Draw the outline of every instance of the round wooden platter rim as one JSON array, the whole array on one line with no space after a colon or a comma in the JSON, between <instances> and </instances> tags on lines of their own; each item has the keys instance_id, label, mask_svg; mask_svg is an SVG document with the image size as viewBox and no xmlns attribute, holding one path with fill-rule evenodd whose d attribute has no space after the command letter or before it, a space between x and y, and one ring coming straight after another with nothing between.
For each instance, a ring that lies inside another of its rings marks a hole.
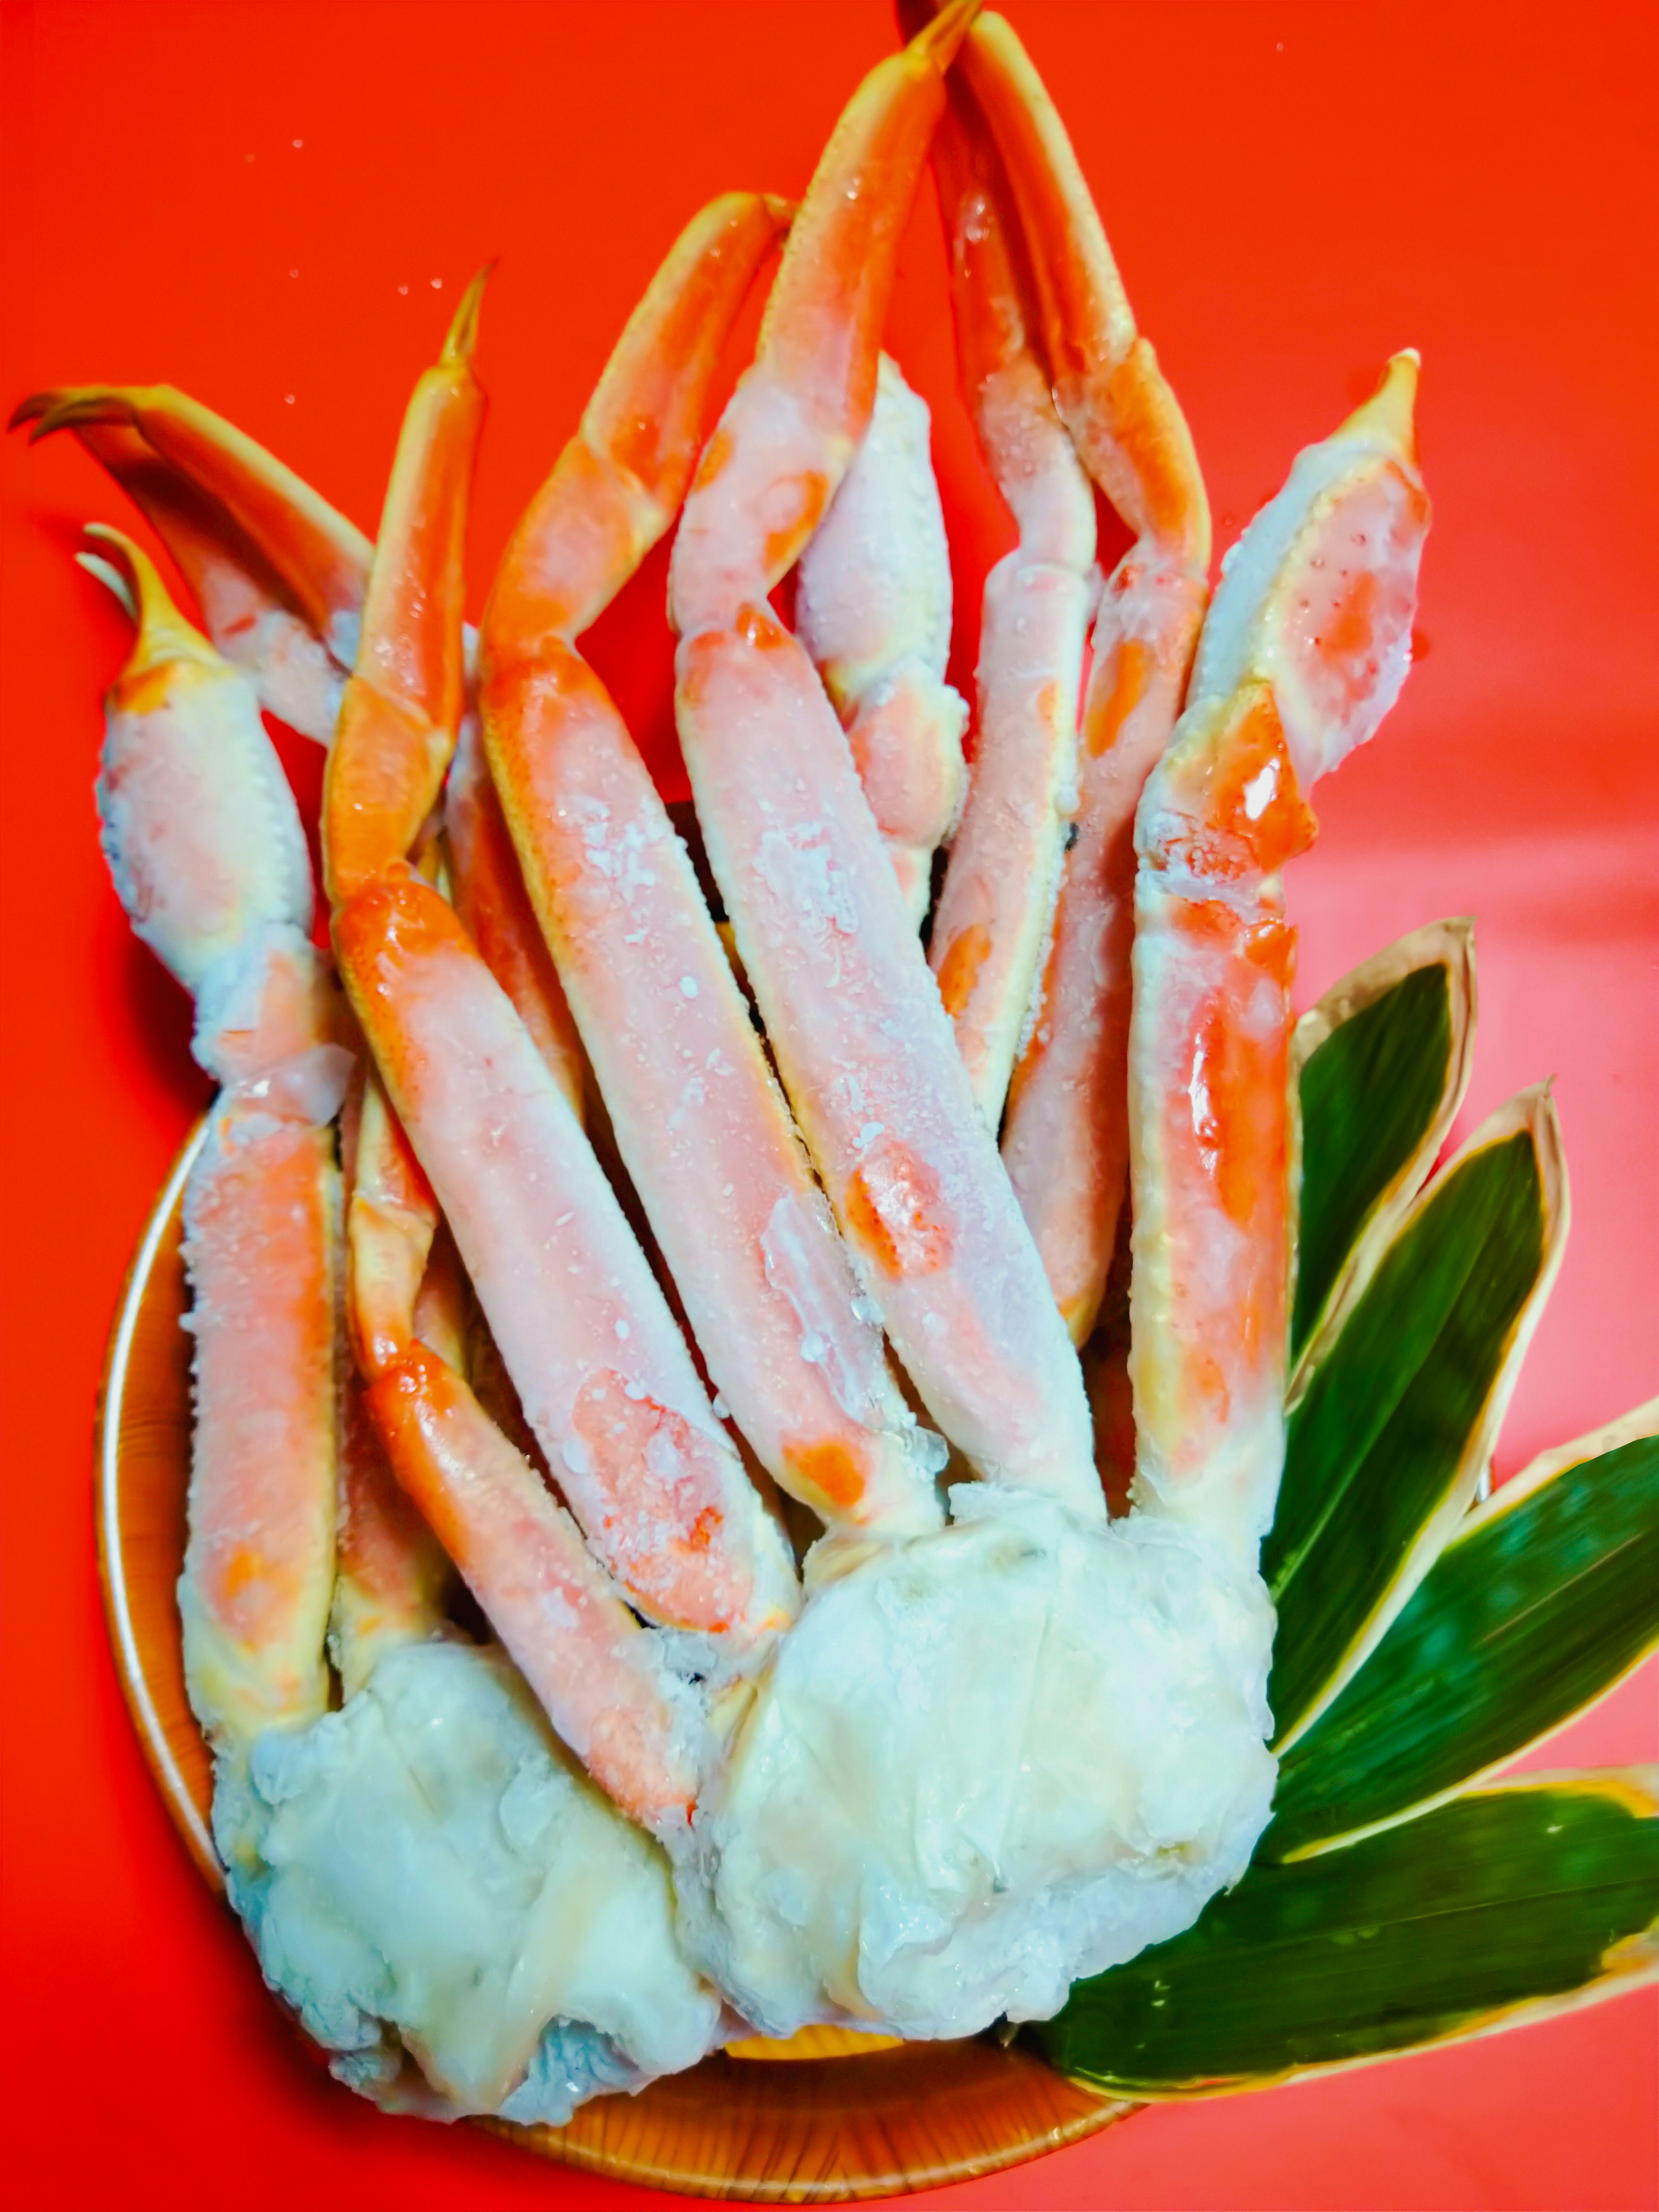
<instances>
[{"instance_id":1,"label":"round wooden platter rim","mask_svg":"<svg viewBox=\"0 0 1659 2212\"><path fill-rule=\"evenodd\" d=\"M909 2044L857 2056L771 2063L716 2052L686 2074L664 2078L634 2097L602 2097L582 2107L565 2128L526 2127L486 2117L473 2124L570 2166L685 2195L777 2203L860 2201L945 2186L1019 2164L1076 2142L1140 2109L1062 2077L1030 2051L981 2040L945 2045ZM224 1881L210 1829L210 1764L185 1698L175 1589L181 1561L190 1413L180 1218L184 1188L205 1129L193 1128L163 1184L132 1258L111 1334L100 1395L95 1456L95 1520L100 1577L117 1669L147 1764L187 1850L205 1880L222 1893Z\"/></svg>"}]
</instances>

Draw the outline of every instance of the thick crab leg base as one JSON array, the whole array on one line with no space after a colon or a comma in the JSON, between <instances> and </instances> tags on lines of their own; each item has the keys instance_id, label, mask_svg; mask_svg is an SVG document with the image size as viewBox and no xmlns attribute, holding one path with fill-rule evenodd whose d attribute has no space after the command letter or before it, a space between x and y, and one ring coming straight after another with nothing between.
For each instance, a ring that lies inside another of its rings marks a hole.
<instances>
[{"instance_id":1,"label":"thick crab leg base","mask_svg":"<svg viewBox=\"0 0 1659 2212\"><path fill-rule=\"evenodd\" d=\"M337 1373L339 1182L329 1128L273 1113L265 1100L233 1090L216 1108L185 1197L185 1255L193 1289L195 1426L189 1509L191 1534L179 1588L186 1678L197 1712L222 1750L241 1751L267 1727L301 1728L328 1708L324 1640L334 1577Z\"/></svg>"},{"instance_id":2,"label":"thick crab leg base","mask_svg":"<svg viewBox=\"0 0 1659 2212\"><path fill-rule=\"evenodd\" d=\"M360 892L336 918L336 944L344 978L397 1110L436 1193L532 1426L588 1538L635 1602L658 1621L751 1644L782 1626L793 1613L793 1578L785 1547L709 1406L673 1319L579 1124L514 1012L444 901L406 869L395 869Z\"/></svg>"}]
</instances>

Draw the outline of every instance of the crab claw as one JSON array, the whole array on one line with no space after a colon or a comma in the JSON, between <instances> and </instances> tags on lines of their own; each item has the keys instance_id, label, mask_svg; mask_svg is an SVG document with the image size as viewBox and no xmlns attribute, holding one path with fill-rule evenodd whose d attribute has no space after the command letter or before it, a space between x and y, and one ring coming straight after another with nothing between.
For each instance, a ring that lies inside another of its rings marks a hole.
<instances>
[{"instance_id":1,"label":"crab claw","mask_svg":"<svg viewBox=\"0 0 1659 2212\"><path fill-rule=\"evenodd\" d=\"M225 1081L309 1050L328 1030L319 1007L320 977L309 942L313 902L309 860L296 805L260 717L253 689L175 609L148 556L117 530L92 525L87 534L116 554L119 565L94 552L76 556L134 615L138 625L131 655L107 694L106 735L98 789L101 842L116 888L135 931L198 1000L197 1057Z\"/></svg>"},{"instance_id":2,"label":"crab claw","mask_svg":"<svg viewBox=\"0 0 1659 2212\"><path fill-rule=\"evenodd\" d=\"M138 625L131 655L109 690L98 799L105 853L133 928L198 1000L196 1056L224 1083L185 1188L185 1253L193 1286L195 1426L190 1494L190 1540L179 1593L186 1678L193 1705L218 1750L237 1759L264 1729L300 1727L325 1711L329 1685L322 1644L334 1580L339 1180L331 1127L350 1062L333 1041L326 984L309 934L313 893L304 835L250 683L177 612L149 557L118 532L96 526L88 532L103 550L77 556L115 594ZM218 1840L233 1862L246 1840L228 1809Z\"/></svg>"},{"instance_id":3,"label":"crab claw","mask_svg":"<svg viewBox=\"0 0 1659 2212\"><path fill-rule=\"evenodd\" d=\"M368 539L291 471L228 422L171 387L72 386L31 395L14 411L9 427L33 424L33 440L67 428L123 487L158 532L202 608L209 635L224 656L254 678L264 705L300 732L325 744L333 733L343 680L354 658L371 550Z\"/></svg>"},{"instance_id":4,"label":"crab claw","mask_svg":"<svg viewBox=\"0 0 1659 2212\"><path fill-rule=\"evenodd\" d=\"M1227 697L1254 678L1270 681L1298 783L1304 793L1371 735L1398 696L1409 670L1418 565L1431 512L1418 467L1413 414L1420 368L1418 353L1407 349L1392 357L1376 391L1328 439L1299 453L1283 490L1258 514L1225 563L1224 580L1203 633L1191 683L1190 703Z\"/></svg>"}]
</instances>

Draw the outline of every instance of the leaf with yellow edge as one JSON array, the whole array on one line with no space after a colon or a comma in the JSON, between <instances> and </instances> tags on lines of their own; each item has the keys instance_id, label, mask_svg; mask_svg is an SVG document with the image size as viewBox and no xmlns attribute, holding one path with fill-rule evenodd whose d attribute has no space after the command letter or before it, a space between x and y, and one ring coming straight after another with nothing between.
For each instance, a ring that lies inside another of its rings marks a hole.
<instances>
[{"instance_id":1,"label":"leaf with yellow edge","mask_svg":"<svg viewBox=\"0 0 1659 2212\"><path fill-rule=\"evenodd\" d=\"M1304 1733L1376 1646L1462 1518L1486 1468L1528 1343L1558 1267L1568 1219L1565 1168L1547 1086L1524 1092L1492 1116L1411 1206L1291 1419L1275 1522L1263 1548L1262 1571L1279 1617L1269 1698L1279 1727L1281 1752Z\"/></svg>"},{"instance_id":2,"label":"leaf with yellow edge","mask_svg":"<svg viewBox=\"0 0 1659 2212\"><path fill-rule=\"evenodd\" d=\"M1255 1864L1235 1889L1213 1899L1192 1929L1073 1988L1066 2008L1034 2033L1063 2073L1138 2099L1178 2098L1250 2087L1497 2030L1613 1995L1659 1974L1659 1771L1641 1769L1540 1778L1480 1790L1344 1848L1287 1865Z\"/></svg>"},{"instance_id":3,"label":"leaf with yellow edge","mask_svg":"<svg viewBox=\"0 0 1659 2212\"><path fill-rule=\"evenodd\" d=\"M1422 1812L1515 1758L1607 1693L1659 1644L1659 1398L1613 1424L1540 1458L1464 1521L1361 1671L1284 1758L1264 1855L1284 1859L1323 1850Z\"/></svg>"},{"instance_id":4,"label":"leaf with yellow edge","mask_svg":"<svg viewBox=\"0 0 1659 2212\"><path fill-rule=\"evenodd\" d=\"M1294 1406L1368 1281L1445 1140L1467 1089L1472 1060L1476 1005L1473 922L1455 917L1416 930L1362 964L1326 994L1298 1022L1291 1041L1291 1083L1300 1127L1300 1202L1287 1403Z\"/></svg>"}]
</instances>

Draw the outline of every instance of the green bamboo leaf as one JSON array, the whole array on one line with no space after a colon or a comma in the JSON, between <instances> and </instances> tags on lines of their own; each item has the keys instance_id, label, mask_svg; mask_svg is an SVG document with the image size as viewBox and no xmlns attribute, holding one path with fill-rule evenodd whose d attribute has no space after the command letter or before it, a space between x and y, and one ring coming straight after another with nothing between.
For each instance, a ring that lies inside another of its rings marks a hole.
<instances>
[{"instance_id":1,"label":"green bamboo leaf","mask_svg":"<svg viewBox=\"0 0 1659 2212\"><path fill-rule=\"evenodd\" d=\"M1137 2098L1173 2098L1249 2087L1506 2027L1622 1991L1659 1972L1659 1771L1538 1778L1467 1795L1408 1825L1294 1865L1254 1865L1236 1889L1214 1899L1192 1929L1075 1987L1064 2010L1035 2033L1061 2072Z\"/></svg>"},{"instance_id":2,"label":"green bamboo leaf","mask_svg":"<svg viewBox=\"0 0 1659 2212\"><path fill-rule=\"evenodd\" d=\"M1294 1859L1422 1813L1520 1754L1610 1691L1659 1643L1659 1398L1607 1427L1543 1456L1464 1521L1362 1669L1282 1760L1272 1828L1261 1847L1273 1858Z\"/></svg>"},{"instance_id":3,"label":"green bamboo leaf","mask_svg":"<svg viewBox=\"0 0 1659 2212\"><path fill-rule=\"evenodd\" d=\"M1486 1467L1523 1355L1559 1261L1569 1212L1559 1127L1547 1086L1523 1093L1488 1121L1409 1208L1290 1421L1284 1479L1261 1567L1279 1617L1270 1694L1282 1751L1304 1733L1379 1641L1461 1521Z\"/></svg>"},{"instance_id":4,"label":"green bamboo leaf","mask_svg":"<svg viewBox=\"0 0 1659 2212\"><path fill-rule=\"evenodd\" d=\"M1291 1046L1291 1079L1301 1127L1299 1228L1287 1403L1296 1405L1442 1149L1466 1091L1472 1063L1475 1004L1473 923L1454 918L1417 930L1363 964L1335 986L1297 1023Z\"/></svg>"}]
</instances>

